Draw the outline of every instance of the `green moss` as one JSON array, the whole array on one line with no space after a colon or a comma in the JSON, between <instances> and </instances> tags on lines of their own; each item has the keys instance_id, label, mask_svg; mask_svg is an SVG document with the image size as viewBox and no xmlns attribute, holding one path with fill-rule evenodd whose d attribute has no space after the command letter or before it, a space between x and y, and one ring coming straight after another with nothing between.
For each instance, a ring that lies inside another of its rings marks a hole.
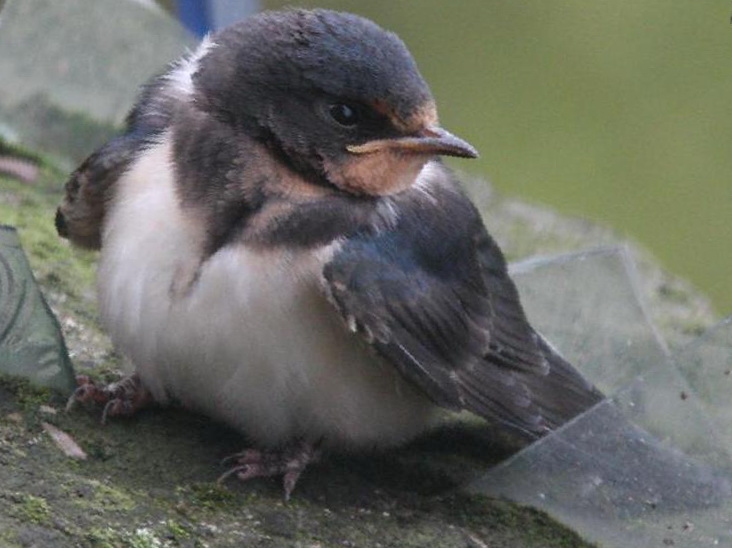
<instances>
[{"instance_id":1,"label":"green moss","mask_svg":"<svg viewBox=\"0 0 732 548\"><path fill-rule=\"evenodd\" d=\"M192 534L190 530L186 527L175 520L169 519L166 523L167 528L171 536L177 541L186 540L192 538Z\"/></svg>"},{"instance_id":2,"label":"green moss","mask_svg":"<svg viewBox=\"0 0 732 548\"><path fill-rule=\"evenodd\" d=\"M0 373L0 387L13 395L16 403L23 411L36 411L39 406L51 402L53 398L53 394L50 389L42 387L32 384L29 380L16 376Z\"/></svg>"},{"instance_id":3,"label":"green moss","mask_svg":"<svg viewBox=\"0 0 732 548\"><path fill-rule=\"evenodd\" d=\"M123 535L109 527L105 528L93 527L88 530L85 536L88 543L94 548L121 548L124 542Z\"/></svg>"},{"instance_id":4,"label":"green moss","mask_svg":"<svg viewBox=\"0 0 732 548\"><path fill-rule=\"evenodd\" d=\"M155 533L151 529L143 527L125 535L126 546L130 548L162 548L165 546L169 546L170 544L159 539Z\"/></svg>"},{"instance_id":5,"label":"green moss","mask_svg":"<svg viewBox=\"0 0 732 548\"><path fill-rule=\"evenodd\" d=\"M78 299L83 289L91 287L94 279L94 270L93 266L95 257L93 253L73 250L67 243L56 235L54 220L55 209L61 199L61 183L50 172L45 174L39 185L45 187L42 192L27 185L7 178L0 177L0 181L3 191L0 195L0 217L3 223L17 228L22 243L38 281L43 284L62 291L72 299ZM58 275L63 271L63 276Z\"/></svg>"},{"instance_id":6,"label":"green moss","mask_svg":"<svg viewBox=\"0 0 732 548\"><path fill-rule=\"evenodd\" d=\"M7 530L0 529L0 545L4 548L25 548L20 543L15 532Z\"/></svg>"},{"instance_id":7,"label":"green moss","mask_svg":"<svg viewBox=\"0 0 732 548\"><path fill-rule=\"evenodd\" d=\"M447 511L447 519L471 530L494 530L521 531L524 539L530 543L534 541L538 545L548 548L586 548L590 545L577 534L568 528L559 525L545 513L530 507L525 507L505 501L501 501L480 495L472 495L458 494L446 499L444 507Z\"/></svg>"},{"instance_id":8,"label":"green moss","mask_svg":"<svg viewBox=\"0 0 732 548\"><path fill-rule=\"evenodd\" d=\"M148 527L139 527L133 531L117 530L111 527L93 527L87 531L85 537L90 546L94 548L162 548L181 545L181 541L189 540L192 536L184 527L173 521L168 521L166 525L169 532L168 538L163 538L161 534Z\"/></svg>"},{"instance_id":9,"label":"green moss","mask_svg":"<svg viewBox=\"0 0 732 548\"><path fill-rule=\"evenodd\" d=\"M93 479L90 479L83 482L84 486L90 490L90 496L83 498L78 498L72 499L77 506L92 509L103 508L107 511L114 512L129 512L136 508L135 496L126 491ZM79 488L77 484L76 489Z\"/></svg>"},{"instance_id":10,"label":"green moss","mask_svg":"<svg viewBox=\"0 0 732 548\"><path fill-rule=\"evenodd\" d=\"M43 498L27 494L22 494L17 496L16 509L21 515L23 519L29 522L37 524L48 524L50 521L51 511L47 501Z\"/></svg>"},{"instance_id":11,"label":"green moss","mask_svg":"<svg viewBox=\"0 0 732 548\"><path fill-rule=\"evenodd\" d=\"M46 299L57 316L64 330L70 355L74 361L81 359L88 363L116 362L111 355L111 346L98 325L94 288L96 254L76 249L56 234L54 223L55 210L62 198L64 181L68 174L54 167L51 163L46 163L42 170L40 179L31 185L0 176L0 218L3 224L15 226L35 277Z\"/></svg>"},{"instance_id":12,"label":"green moss","mask_svg":"<svg viewBox=\"0 0 732 548\"><path fill-rule=\"evenodd\" d=\"M189 486L178 489L178 493L182 498L184 503L208 510L232 509L237 503L237 497L228 489L215 483L196 483Z\"/></svg>"}]
</instances>

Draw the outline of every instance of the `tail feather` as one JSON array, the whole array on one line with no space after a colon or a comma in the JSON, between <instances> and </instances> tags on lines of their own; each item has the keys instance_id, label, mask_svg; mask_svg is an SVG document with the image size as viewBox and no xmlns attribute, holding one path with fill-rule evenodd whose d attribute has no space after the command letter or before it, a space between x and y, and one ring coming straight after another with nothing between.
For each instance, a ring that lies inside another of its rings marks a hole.
<instances>
[{"instance_id":1,"label":"tail feather","mask_svg":"<svg viewBox=\"0 0 732 548\"><path fill-rule=\"evenodd\" d=\"M539 335L538 342L549 364L549 373L543 377L535 377L526 380L527 385L532 394L534 404L540 409L548 429L552 430L559 427L603 400L606 396L586 379L543 338Z\"/></svg>"}]
</instances>

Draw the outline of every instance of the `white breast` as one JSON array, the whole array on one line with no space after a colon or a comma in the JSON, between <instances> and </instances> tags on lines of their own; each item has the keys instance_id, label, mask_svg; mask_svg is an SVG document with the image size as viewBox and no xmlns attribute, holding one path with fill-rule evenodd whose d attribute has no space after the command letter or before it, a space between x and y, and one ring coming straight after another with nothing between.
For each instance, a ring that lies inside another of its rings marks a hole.
<instances>
[{"instance_id":1,"label":"white breast","mask_svg":"<svg viewBox=\"0 0 732 548\"><path fill-rule=\"evenodd\" d=\"M167 139L148 151L119 182L119 193L107 217L98 282L102 319L116 345L132 360L145 383L161 403L171 398L223 420L265 444L278 444L297 437L349 445L386 445L404 442L428 426L435 407L400 378L395 368L372 355L363 342L349 332L321 291L321 269L334 250L335 244L314 251L253 251L239 244L224 247L204 263L189 293L176 296L170 290L175 280L196 269L199 256L196 229L179 208L169 161L171 149Z\"/></svg>"}]
</instances>

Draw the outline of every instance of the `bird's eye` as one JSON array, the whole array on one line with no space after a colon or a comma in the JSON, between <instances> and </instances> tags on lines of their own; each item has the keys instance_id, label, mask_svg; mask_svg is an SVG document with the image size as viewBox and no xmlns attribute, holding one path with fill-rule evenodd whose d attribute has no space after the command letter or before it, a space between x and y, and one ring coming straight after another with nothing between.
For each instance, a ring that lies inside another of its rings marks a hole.
<instances>
[{"instance_id":1,"label":"bird's eye","mask_svg":"<svg viewBox=\"0 0 732 548\"><path fill-rule=\"evenodd\" d=\"M345 127L352 127L358 124L360 120L360 115L357 107L343 103L337 103L330 105L328 111L331 117L339 124Z\"/></svg>"}]
</instances>

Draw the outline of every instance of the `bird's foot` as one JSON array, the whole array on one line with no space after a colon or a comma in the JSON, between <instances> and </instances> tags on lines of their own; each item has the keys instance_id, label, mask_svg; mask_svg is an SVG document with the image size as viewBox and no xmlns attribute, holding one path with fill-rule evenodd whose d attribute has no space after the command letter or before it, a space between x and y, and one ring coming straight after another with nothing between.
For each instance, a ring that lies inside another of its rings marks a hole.
<instances>
[{"instance_id":1,"label":"bird's foot","mask_svg":"<svg viewBox=\"0 0 732 548\"><path fill-rule=\"evenodd\" d=\"M146 388L137 374L134 374L123 378L119 381L99 387L92 379L85 375L76 376L77 388L67 402L66 410L68 411L78 402L83 403L90 402L104 406L101 420L102 424L106 423L108 417L117 416L131 416L141 409L153 403L153 398L151 394Z\"/></svg>"},{"instance_id":2,"label":"bird's foot","mask_svg":"<svg viewBox=\"0 0 732 548\"><path fill-rule=\"evenodd\" d=\"M288 500L301 474L308 464L316 462L320 459L321 451L312 444L302 440L286 446L279 450L262 451L254 449L247 449L224 459L224 463L235 462L234 466L219 478L218 483L222 482L232 475L236 475L241 480L245 481L253 478L262 477L283 476L284 498Z\"/></svg>"}]
</instances>

